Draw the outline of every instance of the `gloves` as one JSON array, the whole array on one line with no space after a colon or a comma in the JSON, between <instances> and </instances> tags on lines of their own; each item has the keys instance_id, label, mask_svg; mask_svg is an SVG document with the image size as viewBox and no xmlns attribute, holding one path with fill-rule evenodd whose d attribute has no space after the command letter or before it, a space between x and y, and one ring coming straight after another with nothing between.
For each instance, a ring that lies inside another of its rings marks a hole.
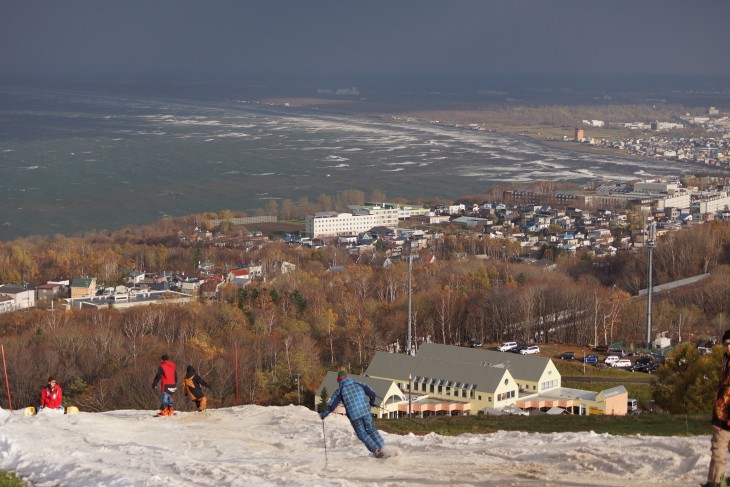
<instances>
[{"instance_id":1,"label":"gloves","mask_svg":"<svg viewBox=\"0 0 730 487\"><path fill-rule=\"evenodd\" d=\"M376 407L375 400L371 400L369 403L371 407Z\"/></svg>"}]
</instances>

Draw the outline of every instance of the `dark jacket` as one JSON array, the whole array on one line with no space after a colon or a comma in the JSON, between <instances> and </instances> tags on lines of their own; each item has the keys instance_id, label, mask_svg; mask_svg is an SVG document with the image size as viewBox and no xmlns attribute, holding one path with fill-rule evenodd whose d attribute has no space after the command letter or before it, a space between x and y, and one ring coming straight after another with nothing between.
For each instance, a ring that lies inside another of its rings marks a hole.
<instances>
[{"instance_id":1,"label":"dark jacket","mask_svg":"<svg viewBox=\"0 0 730 487\"><path fill-rule=\"evenodd\" d=\"M730 430L730 380L729 361L730 359L726 353L723 360L723 365L720 376L717 396L713 408L713 413L712 424L725 430Z\"/></svg>"},{"instance_id":2,"label":"dark jacket","mask_svg":"<svg viewBox=\"0 0 730 487\"><path fill-rule=\"evenodd\" d=\"M200 377L192 366L188 366L185 377L183 381L183 392L192 400L200 399L205 396L202 387L210 388L206 381Z\"/></svg>"},{"instance_id":3,"label":"dark jacket","mask_svg":"<svg viewBox=\"0 0 730 487\"><path fill-rule=\"evenodd\" d=\"M163 360L160 365L157 373L153 381L152 386L154 389L160 382L161 392L175 393L178 378L174 362L167 360Z\"/></svg>"}]
</instances>

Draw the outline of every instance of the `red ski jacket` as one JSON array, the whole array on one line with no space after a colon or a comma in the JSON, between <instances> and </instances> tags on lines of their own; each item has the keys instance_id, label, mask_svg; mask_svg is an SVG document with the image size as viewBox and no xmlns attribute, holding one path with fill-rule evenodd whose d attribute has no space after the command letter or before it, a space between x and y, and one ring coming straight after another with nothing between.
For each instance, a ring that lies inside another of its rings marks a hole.
<instances>
[{"instance_id":1,"label":"red ski jacket","mask_svg":"<svg viewBox=\"0 0 730 487\"><path fill-rule=\"evenodd\" d=\"M41 394L41 407L47 407L53 409L57 409L62 406L62 389L57 383L52 391L49 387L43 387Z\"/></svg>"},{"instance_id":2,"label":"red ski jacket","mask_svg":"<svg viewBox=\"0 0 730 487\"><path fill-rule=\"evenodd\" d=\"M160 364L158 371L151 386L156 387L159 381L162 392L174 392L178 378L174 362L167 360L163 360Z\"/></svg>"}]
</instances>

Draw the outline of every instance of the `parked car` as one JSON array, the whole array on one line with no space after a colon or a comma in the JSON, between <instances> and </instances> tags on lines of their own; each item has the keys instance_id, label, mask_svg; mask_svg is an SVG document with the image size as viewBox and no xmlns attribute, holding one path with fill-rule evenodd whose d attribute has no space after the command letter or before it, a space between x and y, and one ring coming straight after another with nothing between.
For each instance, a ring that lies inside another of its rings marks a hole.
<instances>
[{"instance_id":1,"label":"parked car","mask_svg":"<svg viewBox=\"0 0 730 487\"><path fill-rule=\"evenodd\" d=\"M501 346L498 347L498 350L502 352L506 352L511 350L517 347L519 345L515 342L503 342Z\"/></svg>"},{"instance_id":2,"label":"parked car","mask_svg":"<svg viewBox=\"0 0 730 487\"><path fill-rule=\"evenodd\" d=\"M662 365L658 363L652 363L648 365L647 364L645 372L650 374L656 372L656 370Z\"/></svg>"},{"instance_id":3,"label":"parked car","mask_svg":"<svg viewBox=\"0 0 730 487\"><path fill-rule=\"evenodd\" d=\"M524 355L529 354L535 354L540 353L540 349L539 346L535 345L530 345L532 346L528 346L520 351L519 353Z\"/></svg>"},{"instance_id":4,"label":"parked car","mask_svg":"<svg viewBox=\"0 0 730 487\"><path fill-rule=\"evenodd\" d=\"M587 354L584 358L584 362L587 363L597 363L599 359L598 355L592 354L588 355Z\"/></svg>"},{"instance_id":5,"label":"parked car","mask_svg":"<svg viewBox=\"0 0 730 487\"><path fill-rule=\"evenodd\" d=\"M632 363L631 360L627 359L619 359L611 364L612 367L617 368L627 368L631 367Z\"/></svg>"},{"instance_id":6,"label":"parked car","mask_svg":"<svg viewBox=\"0 0 730 487\"><path fill-rule=\"evenodd\" d=\"M575 359L575 355L574 352L570 351L566 352L565 352L559 355L559 358L562 360L573 360Z\"/></svg>"},{"instance_id":7,"label":"parked car","mask_svg":"<svg viewBox=\"0 0 730 487\"><path fill-rule=\"evenodd\" d=\"M475 348L482 347L483 343L482 341L478 340L471 340L470 343L470 347Z\"/></svg>"},{"instance_id":8,"label":"parked car","mask_svg":"<svg viewBox=\"0 0 730 487\"><path fill-rule=\"evenodd\" d=\"M522 353L520 352L528 347L528 345L524 344L523 344L515 347L510 350L509 351L513 353Z\"/></svg>"},{"instance_id":9,"label":"parked car","mask_svg":"<svg viewBox=\"0 0 730 487\"><path fill-rule=\"evenodd\" d=\"M615 363L621 359L618 356L614 355L610 355L605 358L604 363L611 366Z\"/></svg>"},{"instance_id":10,"label":"parked car","mask_svg":"<svg viewBox=\"0 0 730 487\"><path fill-rule=\"evenodd\" d=\"M647 356L645 356L638 358L635 362L635 364L644 365L648 365L652 363L653 362L651 357Z\"/></svg>"}]
</instances>

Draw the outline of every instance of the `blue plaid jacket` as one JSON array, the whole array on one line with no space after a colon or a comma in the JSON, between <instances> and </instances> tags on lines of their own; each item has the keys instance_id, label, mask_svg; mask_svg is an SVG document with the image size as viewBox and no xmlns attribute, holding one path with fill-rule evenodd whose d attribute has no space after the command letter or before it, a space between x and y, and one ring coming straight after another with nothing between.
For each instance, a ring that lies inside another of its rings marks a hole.
<instances>
[{"instance_id":1,"label":"blue plaid jacket","mask_svg":"<svg viewBox=\"0 0 730 487\"><path fill-rule=\"evenodd\" d=\"M328 405L319 416L323 419L343 401L348 418L352 420L361 418L371 414L370 409L376 398L376 394L368 385L354 380L350 377L340 380L338 389L335 391Z\"/></svg>"}]
</instances>

